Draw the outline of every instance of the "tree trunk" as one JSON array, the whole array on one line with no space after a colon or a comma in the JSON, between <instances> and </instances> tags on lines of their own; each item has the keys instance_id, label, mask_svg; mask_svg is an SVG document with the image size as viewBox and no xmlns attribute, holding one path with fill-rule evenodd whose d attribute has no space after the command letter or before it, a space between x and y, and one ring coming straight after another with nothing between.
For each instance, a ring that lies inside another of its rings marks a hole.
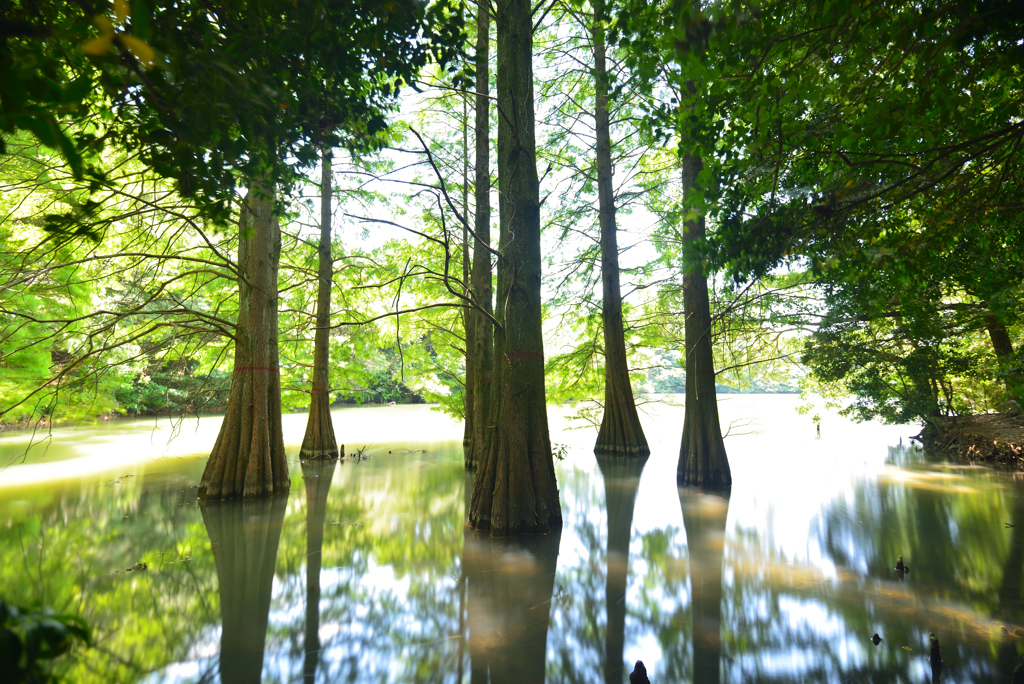
<instances>
[{"instance_id":1,"label":"tree trunk","mask_svg":"<svg viewBox=\"0 0 1024 684\"><path fill-rule=\"evenodd\" d=\"M236 330L234 369L227 411L217 440L201 479L199 498L203 500L266 496L288 489L290 484L281 427L280 378L278 364L278 268L281 246L280 231L271 190L254 184L242 206L239 236L239 310Z\"/></svg>"},{"instance_id":2,"label":"tree trunk","mask_svg":"<svg viewBox=\"0 0 1024 684\"><path fill-rule=\"evenodd\" d=\"M608 530L607 553L606 600L607 621L605 643L605 684L622 683L628 670L623 658L625 617L627 609L626 601L629 561L629 549L635 500L642 472L647 460L647 454L641 454L636 458L625 459L612 455L598 454L597 459L605 485Z\"/></svg>"},{"instance_id":3,"label":"tree trunk","mask_svg":"<svg viewBox=\"0 0 1024 684\"><path fill-rule=\"evenodd\" d=\"M221 682L243 684L260 683L277 552L287 504L287 495L278 495L269 499L228 502L208 502L201 505L202 516L210 540L213 545L219 589L222 623L219 670Z\"/></svg>"},{"instance_id":4,"label":"tree trunk","mask_svg":"<svg viewBox=\"0 0 1024 684\"><path fill-rule=\"evenodd\" d=\"M1014 357L1014 351L1011 338L1004 322L994 313L990 312L985 315L986 326L996 357L1001 365L1011 363ZM1006 390L1012 397L1018 397L1021 391L1021 387L1024 382L1020 372L1011 371L1006 374L1005 381Z\"/></svg>"},{"instance_id":5,"label":"tree trunk","mask_svg":"<svg viewBox=\"0 0 1024 684\"><path fill-rule=\"evenodd\" d=\"M541 273L539 195L535 148L532 62L532 15L529 0L498 0L497 82L499 111L498 152L500 230L496 316L503 326L495 331L494 399L497 422L485 456L477 470L471 503L470 522L475 529L489 529L494 536L547 531L562 524L547 421L540 291Z\"/></svg>"},{"instance_id":6,"label":"tree trunk","mask_svg":"<svg viewBox=\"0 0 1024 684\"><path fill-rule=\"evenodd\" d=\"M464 402L464 436L463 443L465 460L468 468L470 462L475 420L474 412L476 388L475 375L476 366L475 359L476 348L475 341L475 312L469 308L462 308L465 343L465 367ZM468 104L465 94L463 100L463 168L462 209L465 222L469 220L468 201ZM468 223L463 223L462 255L463 293L468 295L470 291L470 255Z\"/></svg>"},{"instance_id":7,"label":"tree trunk","mask_svg":"<svg viewBox=\"0 0 1024 684\"><path fill-rule=\"evenodd\" d=\"M731 472L722 436L717 405L714 364L711 337L711 319L707 280L703 267L703 261L690 260L690 253L703 242L705 234L705 216L701 215L685 217L683 236L684 271L683 286L684 290L686 395L682 441L676 481L681 485L721 488L732 486ZM685 153L682 160L682 180L685 207L691 206L691 194L695 191L697 177L703 167L700 156Z\"/></svg>"},{"instance_id":8,"label":"tree trunk","mask_svg":"<svg viewBox=\"0 0 1024 684\"><path fill-rule=\"evenodd\" d=\"M315 682L321 647L319 636L320 614L320 578L324 529L328 496L337 464L336 460L304 462L300 465L304 477L307 507L306 534L306 612L305 623L303 677L304 682Z\"/></svg>"},{"instance_id":9,"label":"tree trunk","mask_svg":"<svg viewBox=\"0 0 1024 684\"><path fill-rule=\"evenodd\" d=\"M608 85L605 60L604 1L596 0L592 32L594 46L595 74L596 159L597 163L601 241L603 296L602 316L605 351L605 389L603 418L594 452L625 456L649 455L650 451L640 423L629 378L627 357L624 336L613 186L608 108Z\"/></svg>"},{"instance_id":10,"label":"tree trunk","mask_svg":"<svg viewBox=\"0 0 1024 684\"><path fill-rule=\"evenodd\" d=\"M490 18L487 4L479 3L477 17L476 74L475 127L475 215L474 230L476 237L474 245L472 271L472 287L475 300L487 313L493 313L492 296L492 276L490 246L490 226L489 105L489 44ZM474 331L474 383L475 387L473 413L475 417L471 447L467 453L466 467L473 470L483 458L490 434L486 426L495 424L490 420L493 356L493 334L491 321L477 311L473 311Z\"/></svg>"},{"instance_id":11,"label":"tree trunk","mask_svg":"<svg viewBox=\"0 0 1024 684\"><path fill-rule=\"evenodd\" d=\"M331 314L331 291L333 274L331 224L332 170L330 152L325 147L322 151L321 214L320 239L318 247L318 287L316 307L316 322L310 410L305 434L300 451L300 460L324 458L337 459L339 455L330 410L329 349Z\"/></svg>"},{"instance_id":12,"label":"tree trunk","mask_svg":"<svg viewBox=\"0 0 1024 684\"><path fill-rule=\"evenodd\" d=\"M720 681L721 657L721 614L724 543L729 503L729 490L703 492L681 487L679 494L687 540L690 574L693 647L693 682L716 684Z\"/></svg>"}]
</instances>

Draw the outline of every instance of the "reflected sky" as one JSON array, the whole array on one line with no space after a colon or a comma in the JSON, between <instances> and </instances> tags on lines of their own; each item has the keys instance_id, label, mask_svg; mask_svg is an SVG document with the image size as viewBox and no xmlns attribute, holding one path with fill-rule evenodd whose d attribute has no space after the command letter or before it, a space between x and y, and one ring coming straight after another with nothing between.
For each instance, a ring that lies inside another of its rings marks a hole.
<instances>
[{"instance_id":1,"label":"reflected sky","mask_svg":"<svg viewBox=\"0 0 1024 684\"><path fill-rule=\"evenodd\" d=\"M336 432L351 452L366 445L369 459L320 469L291 460L292 488L286 499L258 510L233 503L199 507L194 493L220 418L193 420L168 444L174 426L156 421L119 421L92 428L54 430L51 442L0 473L0 579L6 599L80 613L96 627L98 645L63 663L70 681L346 681L375 682L626 681L633 662L643 660L654 682L929 682L928 632L940 638L944 682L1008 682L1024 650L1024 607L1020 598L1024 557L1024 481L1013 474L927 461L908 441L917 428L852 423L833 415L824 415L819 439L810 420L795 413L796 396L722 396L721 411L735 482L728 497L676 489L675 468L682 423L682 408L657 404L642 418L653 454L633 472L598 463L591 451L595 432L571 428L566 411L551 408L552 441L569 445L567 458L556 465L565 524L560 534L496 542L465 530L465 500L471 483L462 470L461 427L423 406L352 408L334 412ZM29 437L23 432L0 436L1 463L21 460ZM285 416L286 444L297 454L306 416ZM899 554L912 570L903 577L892 569ZM140 560L149 570L127 572Z\"/></svg>"}]
</instances>

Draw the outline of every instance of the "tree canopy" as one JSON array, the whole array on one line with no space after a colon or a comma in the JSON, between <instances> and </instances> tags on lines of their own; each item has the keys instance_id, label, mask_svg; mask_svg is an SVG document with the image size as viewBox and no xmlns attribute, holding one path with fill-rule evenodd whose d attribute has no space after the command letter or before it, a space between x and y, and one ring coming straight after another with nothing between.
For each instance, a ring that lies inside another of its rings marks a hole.
<instances>
[{"instance_id":1,"label":"tree canopy","mask_svg":"<svg viewBox=\"0 0 1024 684\"><path fill-rule=\"evenodd\" d=\"M89 170L98 183L105 178L99 168L86 162L109 145L139 151L144 162L161 175L174 180L178 192L203 204L209 216L225 220L234 188L248 178L265 177L272 184L294 182L297 170L314 164L321 142L372 148L385 125L385 114L403 87L412 82L429 60L449 64L462 50L462 17L458 4L398 0L383 3L340 0L295 3L286 1L220 3L215 7L194 3L115 0L112 4L7 2L4 24L1 130L30 130L43 144L60 149L76 174ZM70 122L82 124L72 131L63 129Z\"/></svg>"},{"instance_id":2,"label":"tree canopy","mask_svg":"<svg viewBox=\"0 0 1024 684\"><path fill-rule=\"evenodd\" d=\"M853 415L899 422L991 409L1022 391L1021 227L1021 8L1013 2L763 3L622 0L531 7L536 127L547 396L579 402L579 417L598 423L603 407L605 332L601 315L595 106L606 82L627 375L633 393L680 389L685 385L685 271L697 263L707 279L715 390L796 387L849 395ZM497 237L498 179L494 138L500 123L518 129L515 110L496 106L494 63L474 64L469 43L493 40L489 23L466 22L479 7L450 2L263 2L206 7L187 2L35 3L4 3L0 55L3 315L4 419L51 411L54 388L93 388L91 401L64 416L223 406L237 312L238 253L222 231L240 221L238 189L259 180L275 187L283 237L279 288L282 405L286 411L308 403L317 237L311 232L321 150L334 148L330 394L332 401L429 399L458 416L468 411L467 368L479 362L463 313L490 300L499 239L477 245L482 220ZM606 75L597 76L593 29L595 15L606 16ZM702 161L684 200L681 172L687 154ZM706 218L703 238L684 229L698 214ZM482 141L487 168L468 153ZM63 241L78 234L101 242ZM481 129L468 128L475 107Z\"/></svg>"}]
</instances>

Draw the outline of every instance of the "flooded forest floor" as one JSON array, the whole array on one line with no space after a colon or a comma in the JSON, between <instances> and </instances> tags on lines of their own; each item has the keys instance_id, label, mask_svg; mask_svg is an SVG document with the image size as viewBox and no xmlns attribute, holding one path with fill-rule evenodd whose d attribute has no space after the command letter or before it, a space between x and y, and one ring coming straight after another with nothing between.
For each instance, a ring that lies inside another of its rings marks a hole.
<instances>
[{"instance_id":1,"label":"flooded forest floor","mask_svg":"<svg viewBox=\"0 0 1024 684\"><path fill-rule=\"evenodd\" d=\"M968 461L974 463L997 464L1024 470L1024 414L996 413L967 416L951 416L938 419L922 431L920 438L926 450L937 456Z\"/></svg>"}]
</instances>

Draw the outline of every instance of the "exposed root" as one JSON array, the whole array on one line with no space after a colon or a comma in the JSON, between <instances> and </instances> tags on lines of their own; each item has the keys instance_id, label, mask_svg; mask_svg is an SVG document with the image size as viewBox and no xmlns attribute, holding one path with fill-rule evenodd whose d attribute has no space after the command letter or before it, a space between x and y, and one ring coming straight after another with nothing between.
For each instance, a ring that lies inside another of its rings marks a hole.
<instances>
[{"instance_id":1,"label":"exposed root","mask_svg":"<svg viewBox=\"0 0 1024 684\"><path fill-rule=\"evenodd\" d=\"M935 455L977 463L997 464L1024 469L1024 419L1004 413L969 416L950 417L936 420L923 431L919 438L927 451Z\"/></svg>"}]
</instances>

